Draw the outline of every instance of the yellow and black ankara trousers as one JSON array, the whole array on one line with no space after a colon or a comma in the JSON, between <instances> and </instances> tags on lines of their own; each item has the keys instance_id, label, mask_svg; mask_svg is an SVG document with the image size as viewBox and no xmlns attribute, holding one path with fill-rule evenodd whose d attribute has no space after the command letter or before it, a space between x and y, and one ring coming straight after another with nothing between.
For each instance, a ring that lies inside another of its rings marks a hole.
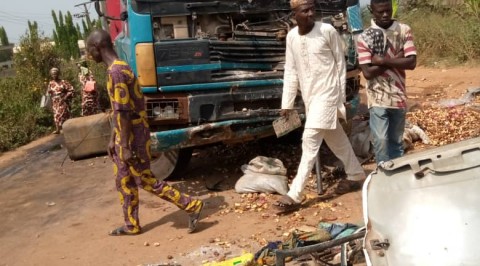
<instances>
[{"instance_id":1,"label":"yellow and black ankara trousers","mask_svg":"<svg viewBox=\"0 0 480 266\"><path fill-rule=\"evenodd\" d=\"M115 146L115 154L113 155L114 165L114 174L116 178L116 187L119 194L121 203L123 207L123 211L125 222L125 229L132 233L137 233L141 231L139 219L139 193L138 188L141 188L165 200L174 204L181 209L189 213L196 211L200 202L194 199L190 196L177 190L169 185L164 181L157 180L150 169L150 153L147 151L150 144L148 129L140 129L143 127L134 127L134 140L132 144L132 150L134 150L138 158L135 163L128 164L121 160L121 147Z\"/></svg>"}]
</instances>

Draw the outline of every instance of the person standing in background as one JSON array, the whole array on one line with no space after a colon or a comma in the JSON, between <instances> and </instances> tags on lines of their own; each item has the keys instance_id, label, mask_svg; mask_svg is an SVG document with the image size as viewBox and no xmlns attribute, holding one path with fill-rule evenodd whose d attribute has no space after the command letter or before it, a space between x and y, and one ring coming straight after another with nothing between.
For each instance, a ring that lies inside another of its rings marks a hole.
<instances>
[{"instance_id":1,"label":"person standing in background","mask_svg":"<svg viewBox=\"0 0 480 266\"><path fill-rule=\"evenodd\" d=\"M52 106L54 118L55 128L54 134L58 134L61 132L62 126L65 121L70 118L70 106L72 99L74 95L74 90L72 85L67 81L60 79L60 70L57 68L52 68L50 71L51 79L48 85L47 92L50 96L52 100Z\"/></svg>"},{"instance_id":2,"label":"person standing in background","mask_svg":"<svg viewBox=\"0 0 480 266\"><path fill-rule=\"evenodd\" d=\"M82 116L87 116L97 114L99 111L99 93L96 87L96 82L92 73L88 68L84 66L80 63L76 63L79 70L78 78L79 76L79 81L82 87L81 94L82 92L82 105L81 103L82 111Z\"/></svg>"},{"instance_id":3,"label":"person standing in background","mask_svg":"<svg viewBox=\"0 0 480 266\"><path fill-rule=\"evenodd\" d=\"M359 37L357 44L358 56L360 67L364 76L367 80L367 95L370 118L369 122L373 138L373 142L376 163L379 164L403 156L404 152L403 143L407 106L407 98L405 82L406 78L405 70L413 70L416 66L416 48L414 44L411 28L407 25L392 19L393 8L391 0L371 0L371 11L373 18L370 25Z\"/></svg>"}]
</instances>

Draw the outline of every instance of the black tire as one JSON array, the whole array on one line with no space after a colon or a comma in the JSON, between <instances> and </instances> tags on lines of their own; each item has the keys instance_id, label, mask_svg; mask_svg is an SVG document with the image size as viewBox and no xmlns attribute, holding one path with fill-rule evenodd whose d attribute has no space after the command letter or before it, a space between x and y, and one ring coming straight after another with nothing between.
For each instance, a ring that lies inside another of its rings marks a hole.
<instances>
[{"instance_id":1,"label":"black tire","mask_svg":"<svg viewBox=\"0 0 480 266\"><path fill-rule=\"evenodd\" d=\"M172 179L179 178L186 170L192 156L192 148L185 148L187 149L172 150L153 155L152 156L151 165L151 169L155 176L159 180Z\"/></svg>"}]
</instances>

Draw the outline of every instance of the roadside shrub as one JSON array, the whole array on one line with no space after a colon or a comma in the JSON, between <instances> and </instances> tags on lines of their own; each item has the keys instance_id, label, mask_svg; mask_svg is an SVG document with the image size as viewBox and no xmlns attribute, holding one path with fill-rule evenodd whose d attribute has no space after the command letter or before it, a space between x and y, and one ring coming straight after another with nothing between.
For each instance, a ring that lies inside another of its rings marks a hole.
<instances>
[{"instance_id":1,"label":"roadside shrub","mask_svg":"<svg viewBox=\"0 0 480 266\"><path fill-rule=\"evenodd\" d=\"M53 119L52 115L39 107L41 92L30 91L28 82L18 78L1 78L0 84L0 152L7 151L27 143L43 135L50 130L53 123Z\"/></svg>"},{"instance_id":2,"label":"roadside shrub","mask_svg":"<svg viewBox=\"0 0 480 266\"><path fill-rule=\"evenodd\" d=\"M45 92L49 78L45 78L40 72L44 72L29 66L31 75L30 78L17 70L15 77L0 78L0 152L8 151L30 142L51 132L54 126L52 111L44 109L39 106L42 93ZM78 77L78 70L75 61L59 61L58 65L54 66L61 68L61 78L70 82L75 90L75 95L71 106L72 118L81 116L81 87ZM93 62L88 62L88 66L95 76L100 96L100 107L102 111L110 108L108 96L106 92L106 67L102 64L97 64Z\"/></svg>"},{"instance_id":3,"label":"roadside shrub","mask_svg":"<svg viewBox=\"0 0 480 266\"><path fill-rule=\"evenodd\" d=\"M75 61L67 61L60 58L59 54L50 43L48 39L38 32L36 24L29 23L29 30L20 40L20 51L14 55L15 69L15 75L11 77L0 78L0 152L7 151L28 143L51 132L54 126L52 111L40 108L39 104L42 95L46 90L49 79L49 70L53 67L58 67L61 71L61 78L67 80L74 86L75 94L71 107L72 117L77 117L81 115L81 87L78 77L78 69ZM107 95L105 90L106 80L106 68L101 64L89 62L89 67L96 77L103 110L109 108Z\"/></svg>"},{"instance_id":4,"label":"roadside shrub","mask_svg":"<svg viewBox=\"0 0 480 266\"><path fill-rule=\"evenodd\" d=\"M416 45L419 53L419 63L430 65L439 62L451 64L461 64L469 62L478 62L480 58L480 27L480 19L475 12L471 12L472 9L462 6L448 8L442 7L421 7L406 11L400 13L400 21L407 23L412 27ZM433 13L431 8L436 9Z\"/></svg>"}]
</instances>

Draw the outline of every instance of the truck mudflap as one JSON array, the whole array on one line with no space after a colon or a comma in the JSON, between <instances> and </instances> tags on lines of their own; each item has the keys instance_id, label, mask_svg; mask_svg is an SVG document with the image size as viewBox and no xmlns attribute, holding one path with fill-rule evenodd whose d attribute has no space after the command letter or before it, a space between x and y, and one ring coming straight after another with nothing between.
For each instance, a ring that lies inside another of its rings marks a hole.
<instances>
[{"instance_id":1,"label":"truck mudflap","mask_svg":"<svg viewBox=\"0 0 480 266\"><path fill-rule=\"evenodd\" d=\"M480 227L480 214L478 210L480 203L480 137L409 155L381 164L368 178L363 188L363 209L367 232L364 241L364 250L368 265L382 266L427 265L480 265L480 252L478 252L478 238Z\"/></svg>"},{"instance_id":2,"label":"truck mudflap","mask_svg":"<svg viewBox=\"0 0 480 266\"><path fill-rule=\"evenodd\" d=\"M274 135L272 123L277 117L257 117L249 119L240 119L217 122L209 123L191 127L151 133L151 149L156 152L160 152L172 149L177 149L204 145L221 142L227 143L242 142L269 136Z\"/></svg>"}]
</instances>

